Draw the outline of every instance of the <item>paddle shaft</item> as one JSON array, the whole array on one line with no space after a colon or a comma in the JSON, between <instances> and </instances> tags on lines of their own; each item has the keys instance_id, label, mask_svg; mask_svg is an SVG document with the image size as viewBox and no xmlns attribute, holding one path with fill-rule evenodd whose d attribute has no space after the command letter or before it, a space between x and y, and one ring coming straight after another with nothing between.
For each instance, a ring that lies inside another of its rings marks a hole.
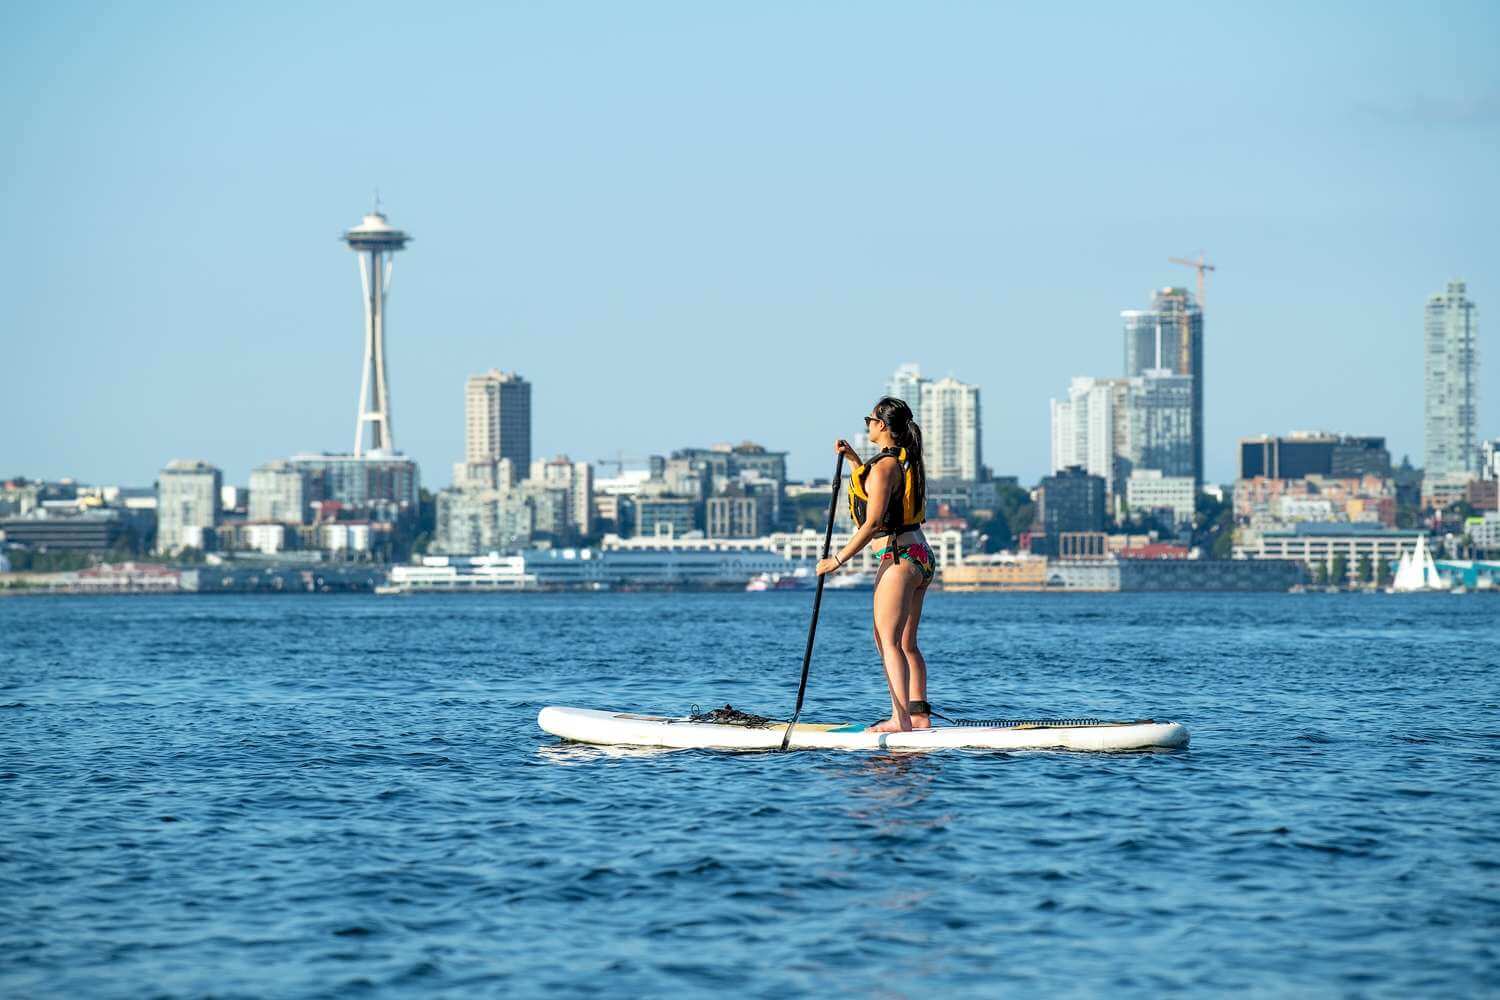
<instances>
[{"instance_id":1,"label":"paddle shaft","mask_svg":"<svg viewBox=\"0 0 1500 1000\"><path fill-rule=\"evenodd\" d=\"M820 607L826 574L820 574L817 578L811 619L807 639L799 686L793 715L784 734L780 750L788 750L792 732L799 718L803 706ZM831 539L840 488L844 456L841 450L837 457L832 483L830 504L821 559L830 558Z\"/></svg>"}]
</instances>

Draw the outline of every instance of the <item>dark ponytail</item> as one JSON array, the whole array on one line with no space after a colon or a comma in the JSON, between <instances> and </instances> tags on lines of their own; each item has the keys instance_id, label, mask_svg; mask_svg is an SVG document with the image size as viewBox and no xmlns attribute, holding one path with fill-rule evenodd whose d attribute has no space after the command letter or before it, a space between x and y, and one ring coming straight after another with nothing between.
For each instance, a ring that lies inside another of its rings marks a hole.
<instances>
[{"instance_id":1,"label":"dark ponytail","mask_svg":"<svg viewBox=\"0 0 1500 1000\"><path fill-rule=\"evenodd\" d=\"M899 398L887 396L881 398L873 407L873 414L886 424L899 446L908 452L908 465L911 470L917 510L924 510L926 502L926 482L922 432L908 404Z\"/></svg>"}]
</instances>

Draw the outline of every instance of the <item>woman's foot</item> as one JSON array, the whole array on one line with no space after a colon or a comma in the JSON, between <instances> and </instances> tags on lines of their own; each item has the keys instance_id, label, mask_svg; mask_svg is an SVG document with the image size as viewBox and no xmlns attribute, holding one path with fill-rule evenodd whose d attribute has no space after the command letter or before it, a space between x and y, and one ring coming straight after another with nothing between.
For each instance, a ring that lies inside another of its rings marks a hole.
<instances>
[{"instance_id":1,"label":"woman's foot","mask_svg":"<svg viewBox=\"0 0 1500 1000\"><path fill-rule=\"evenodd\" d=\"M909 703L910 717L913 729L926 729L931 728L931 706L924 700L914 699Z\"/></svg>"},{"instance_id":2,"label":"woman's foot","mask_svg":"<svg viewBox=\"0 0 1500 1000\"><path fill-rule=\"evenodd\" d=\"M911 731L912 726L909 716L905 725L895 718L889 719L869 726L866 731L870 732L885 733L904 732Z\"/></svg>"}]
</instances>

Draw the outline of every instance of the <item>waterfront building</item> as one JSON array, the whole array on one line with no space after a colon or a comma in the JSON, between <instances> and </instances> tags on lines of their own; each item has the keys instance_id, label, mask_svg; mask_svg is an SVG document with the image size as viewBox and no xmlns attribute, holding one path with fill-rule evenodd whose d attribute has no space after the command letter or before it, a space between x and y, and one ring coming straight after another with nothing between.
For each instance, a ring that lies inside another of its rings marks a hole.
<instances>
[{"instance_id":1,"label":"waterfront building","mask_svg":"<svg viewBox=\"0 0 1500 1000\"><path fill-rule=\"evenodd\" d=\"M1477 432L1479 363L1478 358L1478 308L1467 296L1464 281L1449 281L1445 292L1428 297L1424 319L1424 414L1425 472L1430 478L1477 472L1479 442Z\"/></svg>"},{"instance_id":2,"label":"waterfront building","mask_svg":"<svg viewBox=\"0 0 1500 1000\"><path fill-rule=\"evenodd\" d=\"M160 472L158 483L156 551L170 555L185 547L202 548L206 528L208 538L219 521L222 472L206 461L174 459Z\"/></svg>"},{"instance_id":3,"label":"waterfront building","mask_svg":"<svg viewBox=\"0 0 1500 1000\"><path fill-rule=\"evenodd\" d=\"M469 464L495 463L502 459L510 459L514 470L529 470L532 462L531 384L518 374L492 369L487 372L470 376L465 388L466 438L465 461Z\"/></svg>"},{"instance_id":4,"label":"waterfront building","mask_svg":"<svg viewBox=\"0 0 1500 1000\"><path fill-rule=\"evenodd\" d=\"M1131 512L1166 513L1170 521L1179 526L1192 524L1195 513L1196 492L1191 476L1166 476L1158 469L1135 469L1126 482L1126 504Z\"/></svg>"},{"instance_id":5,"label":"waterfront building","mask_svg":"<svg viewBox=\"0 0 1500 1000\"><path fill-rule=\"evenodd\" d=\"M1047 588L1046 573L1048 561L1045 557L1026 554L997 553L969 557L961 563L941 566L938 573L938 580L943 591L962 592L1009 591L1041 591Z\"/></svg>"},{"instance_id":6,"label":"waterfront building","mask_svg":"<svg viewBox=\"0 0 1500 1000\"><path fill-rule=\"evenodd\" d=\"M539 589L536 575L526 571L526 559L522 556L491 553L486 555L466 556L424 556L416 564L392 566L387 582L405 591L428 592L465 592L518 591Z\"/></svg>"},{"instance_id":7,"label":"waterfront building","mask_svg":"<svg viewBox=\"0 0 1500 1000\"><path fill-rule=\"evenodd\" d=\"M599 590L620 587L692 587L742 588L756 574L790 575L799 565L766 549L697 550L668 547L629 547L603 550L565 548L529 549L508 557L497 553L468 557L425 556L418 565L392 567L389 582L406 590L461 591L558 589L567 590Z\"/></svg>"},{"instance_id":8,"label":"waterfront building","mask_svg":"<svg viewBox=\"0 0 1500 1000\"><path fill-rule=\"evenodd\" d=\"M685 535L637 536L626 538L611 534L605 535L601 544L604 550L633 549L712 552L765 550L776 552L796 563L815 563L821 556L824 539L823 530L805 529L797 532L774 532L762 538L710 538L696 531ZM964 558L963 535L959 530L926 531L929 545L940 565L956 563ZM873 573L878 569L877 545L868 545L840 572ZM835 530L831 539L831 551L837 551L850 541L853 532Z\"/></svg>"},{"instance_id":9,"label":"waterfront building","mask_svg":"<svg viewBox=\"0 0 1500 1000\"><path fill-rule=\"evenodd\" d=\"M1045 546L1049 554L1058 551L1059 539L1064 532L1103 532L1106 516L1104 479L1075 465L1043 478L1038 489L1036 521L1045 536Z\"/></svg>"},{"instance_id":10,"label":"waterfront building","mask_svg":"<svg viewBox=\"0 0 1500 1000\"><path fill-rule=\"evenodd\" d=\"M39 507L23 517L0 518L0 539L9 544L50 551L86 551L103 552L115 547L125 537L129 525L121 511L110 509L61 510Z\"/></svg>"},{"instance_id":11,"label":"waterfront building","mask_svg":"<svg viewBox=\"0 0 1500 1000\"><path fill-rule=\"evenodd\" d=\"M248 520L256 522L291 524L306 524L310 521L311 503L307 471L283 459L260 465L251 472L249 489Z\"/></svg>"},{"instance_id":12,"label":"waterfront building","mask_svg":"<svg viewBox=\"0 0 1500 1000\"><path fill-rule=\"evenodd\" d=\"M290 467L306 475L308 503L328 501L357 508L382 502L414 511L419 502L420 480L419 469L414 461L397 453L372 450L362 455L331 453L306 453L293 456L287 463Z\"/></svg>"},{"instance_id":13,"label":"waterfront building","mask_svg":"<svg viewBox=\"0 0 1500 1000\"><path fill-rule=\"evenodd\" d=\"M370 450L377 452L394 452L395 446L392 427L389 385L385 351L385 338L387 327L386 306L395 253L403 249L410 238L408 234L392 227L377 206L359 224L344 233L343 239L358 256L364 307L364 354L353 453L357 459L365 454L365 427L370 427Z\"/></svg>"},{"instance_id":14,"label":"waterfront building","mask_svg":"<svg viewBox=\"0 0 1500 1000\"><path fill-rule=\"evenodd\" d=\"M1046 588L1067 591L1111 592L1193 592L1216 591L1251 592L1285 592L1303 580L1304 572L1298 563L1290 560L1239 560L1113 558L1101 560L1047 560Z\"/></svg>"},{"instance_id":15,"label":"waterfront building","mask_svg":"<svg viewBox=\"0 0 1500 1000\"><path fill-rule=\"evenodd\" d=\"M1144 310L1124 310L1121 314L1124 325L1125 376L1143 376L1149 372L1164 370L1187 380L1189 417L1186 435L1190 440L1188 474L1200 486L1203 481L1203 314L1189 290L1172 287L1154 292L1150 307ZM1156 465L1146 465L1170 475L1180 474L1175 470Z\"/></svg>"},{"instance_id":16,"label":"waterfront building","mask_svg":"<svg viewBox=\"0 0 1500 1000\"><path fill-rule=\"evenodd\" d=\"M536 460L531 463L529 479L549 489L563 490L567 521L571 530L585 536L593 532L593 490L594 478L592 466L587 462L573 462L565 455L548 460Z\"/></svg>"},{"instance_id":17,"label":"waterfront building","mask_svg":"<svg viewBox=\"0 0 1500 1000\"><path fill-rule=\"evenodd\" d=\"M1344 478L1359 478L1369 475L1388 477L1392 474L1391 460L1384 437L1356 436L1341 436L1325 432L1294 432L1286 437L1265 435L1240 440L1240 478L1298 479L1311 475Z\"/></svg>"},{"instance_id":18,"label":"waterfront building","mask_svg":"<svg viewBox=\"0 0 1500 1000\"><path fill-rule=\"evenodd\" d=\"M1258 559L1296 560L1313 570L1320 566L1332 573L1337 559L1343 558L1350 581L1355 578L1361 559L1369 559L1372 565L1381 561L1391 566L1405 553L1415 552L1418 538L1425 535L1423 531L1394 529L1368 523L1299 523L1286 530L1265 531L1259 534L1253 547L1237 547L1235 555Z\"/></svg>"},{"instance_id":19,"label":"waterfront building","mask_svg":"<svg viewBox=\"0 0 1500 1000\"><path fill-rule=\"evenodd\" d=\"M106 594L129 593L173 593L181 590L183 574L179 570L157 564L145 564L128 561L115 564L107 563L79 570L69 590L75 593L97 593Z\"/></svg>"}]
</instances>

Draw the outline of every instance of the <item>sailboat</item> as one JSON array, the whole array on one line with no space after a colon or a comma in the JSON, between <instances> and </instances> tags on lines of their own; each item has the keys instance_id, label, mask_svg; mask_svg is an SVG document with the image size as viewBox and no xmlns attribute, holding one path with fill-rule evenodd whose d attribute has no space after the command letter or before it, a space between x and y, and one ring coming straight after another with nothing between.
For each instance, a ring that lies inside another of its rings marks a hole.
<instances>
[{"instance_id":1,"label":"sailboat","mask_svg":"<svg viewBox=\"0 0 1500 1000\"><path fill-rule=\"evenodd\" d=\"M1410 553L1403 552L1391 587L1387 591L1397 593L1444 590L1448 589L1448 582L1439 574L1424 536L1419 535L1415 549Z\"/></svg>"}]
</instances>

